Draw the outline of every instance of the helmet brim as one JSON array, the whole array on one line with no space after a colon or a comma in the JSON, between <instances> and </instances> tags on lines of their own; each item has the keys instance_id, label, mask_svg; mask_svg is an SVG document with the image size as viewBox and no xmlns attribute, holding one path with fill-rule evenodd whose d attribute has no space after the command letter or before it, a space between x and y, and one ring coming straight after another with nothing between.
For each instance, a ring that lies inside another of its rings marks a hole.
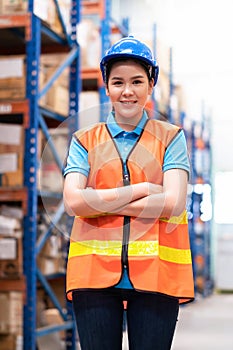
<instances>
[{"instance_id":1,"label":"helmet brim","mask_svg":"<svg viewBox=\"0 0 233 350\"><path fill-rule=\"evenodd\" d=\"M148 65L148 66L152 67L154 73L152 77L150 77L154 79L154 85L156 85L158 78L159 68L155 60L153 62L145 57L141 56L140 57L136 56L135 58L135 54L125 53L117 53L103 57L100 63L100 67L102 74L103 79L105 82L106 84L105 70L107 65L111 62L117 61L122 59L123 60L127 59L131 59L136 62L141 62Z\"/></svg>"}]
</instances>

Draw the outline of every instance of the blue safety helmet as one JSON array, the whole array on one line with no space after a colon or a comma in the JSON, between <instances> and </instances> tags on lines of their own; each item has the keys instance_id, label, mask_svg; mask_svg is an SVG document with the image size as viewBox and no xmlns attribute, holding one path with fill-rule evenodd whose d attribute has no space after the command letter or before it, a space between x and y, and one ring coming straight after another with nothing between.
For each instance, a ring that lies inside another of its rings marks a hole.
<instances>
[{"instance_id":1,"label":"blue safety helmet","mask_svg":"<svg viewBox=\"0 0 233 350\"><path fill-rule=\"evenodd\" d=\"M157 83L159 68L156 61L153 57L150 49L147 45L136 39L132 36L128 36L121 39L112 46L106 53L102 58L100 63L100 67L102 74L103 79L106 84L107 82L107 67L109 62L116 59L126 58L130 58L138 60L143 62L148 68L149 73L150 77L154 79L154 85Z\"/></svg>"}]
</instances>

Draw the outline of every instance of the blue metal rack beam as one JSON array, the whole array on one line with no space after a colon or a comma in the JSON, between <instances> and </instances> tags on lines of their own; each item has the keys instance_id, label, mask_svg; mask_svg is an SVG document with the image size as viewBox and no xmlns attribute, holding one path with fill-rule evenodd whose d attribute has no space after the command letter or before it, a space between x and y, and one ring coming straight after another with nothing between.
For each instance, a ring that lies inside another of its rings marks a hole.
<instances>
[{"instance_id":1,"label":"blue metal rack beam","mask_svg":"<svg viewBox=\"0 0 233 350\"><path fill-rule=\"evenodd\" d=\"M70 47L72 47L72 41L67 31L66 24L65 26L64 20L62 14L60 10L60 7L58 3L58 0L54 0L55 5L59 20L61 24L62 30L65 36L67 42Z\"/></svg>"},{"instance_id":2,"label":"blue metal rack beam","mask_svg":"<svg viewBox=\"0 0 233 350\"><path fill-rule=\"evenodd\" d=\"M49 130L44 120L43 116L39 113L38 114L38 120L42 130L45 136L51 150L55 160L61 172L62 172L63 166L63 164L58 154L57 150L49 133Z\"/></svg>"},{"instance_id":3,"label":"blue metal rack beam","mask_svg":"<svg viewBox=\"0 0 233 350\"><path fill-rule=\"evenodd\" d=\"M171 47L170 50L170 55L169 60L170 58L169 76L169 95L168 112L168 118L170 123L174 123L173 116L172 103L172 99L174 91L173 74L173 51Z\"/></svg>"},{"instance_id":4,"label":"blue metal rack beam","mask_svg":"<svg viewBox=\"0 0 233 350\"><path fill-rule=\"evenodd\" d=\"M45 34L45 36L50 38L53 41L64 46L67 44L67 40L59 35L59 34L53 31L53 30L46 26L42 24L41 27L41 33Z\"/></svg>"},{"instance_id":5,"label":"blue metal rack beam","mask_svg":"<svg viewBox=\"0 0 233 350\"><path fill-rule=\"evenodd\" d=\"M48 109L41 106L39 106L39 113L44 116L49 118L52 119L62 122L63 122L67 119L64 116L53 111L49 110Z\"/></svg>"},{"instance_id":6,"label":"blue metal rack beam","mask_svg":"<svg viewBox=\"0 0 233 350\"><path fill-rule=\"evenodd\" d=\"M37 17L32 14L31 21L31 33L33 33L33 38L26 43L27 67L27 97L29 101L30 120L28 129L26 129L25 142L26 147L25 151L24 176L25 176L24 183L28 190L28 202L27 215L24 219L24 239L23 244L24 252L24 272L26 276L26 303L24 309L24 350L34 350L36 346L36 335L35 331L36 327L36 256L34 248L36 244L37 226L36 220L37 214L37 139L38 121L37 117L38 113L37 95L38 91L38 72L40 64L40 55L41 37L40 33L41 29L41 22ZM33 12L33 1L29 1L29 10Z\"/></svg>"},{"instance_id":7,"label":"blue metal rack beam","mask_svg":"<svg viewBox=\"0 0 233 350\"><path fill-rule=\"evenodd\" d=\"M65 320L67 319L67 314L65 313L64 312L57 298L49 284L44 276L38 268L36 270L37 276L39 280L43 286L45 290L49 296L53 304L58 310L62 318Z\"/></svg>"},{"instance_id":8,"label":"blue metal rack beam","mask_svg":"<svg viewBox=\"0 0 233 350\"><path fill-rule=\"evenodd\" d=\"M105 4L104 12L104 16L101 20L101 55L102 57L109 48L110 48L111 44L111 39L110 41L111 35L111 26L110 28L111 22L111 1L107 0L106 0L104 6ZM103 85L99 87L100 103L100 122L105 121L107 116L109 112L108 107L108 102L109 100L107 96L106 97L105 86Z\"/></svg>"},{"instance_id":9,"label":"blue metal rack beam","mask_svg":"<svg viewBox=\"0 0 233 350\"><path fill-rule=\"evenodd\" d=\"M81 82L80 75L81 77L80 68L80 54L76 56L76 57L71 64L70 69L70 84L69 88L70 92L70 106L68 122L69 134L69 138L71 138L72 133L79 128L79 118L78 114L79 108L79 96L81 89ZM80 1L72 1L71 18L71 33L70 38L73 46L78 46L77 52L80 53L80 48L77 42L77 28L76 24L80 21L80 5L81 7Z\"/></svg>"},{"instance_id":10,"label":"blue metal rack beam","mask_svg":"<svg viewBox=\"0 0 233 350\"><path fill-rule=\"evenodd\" d=\"M77 58L79 53L78 46L74 47L72 49L61 64L60 65L49 80L45 85L38 95L38 97L39 99L45 95L53 84L58 78L61 75L65 68L69 67L73 61Z\"/></svg>"},{"instance_id":11,"label":"blue metal rack beam","mask_svg":"<svg viewBox=\"0 0 233 350\"><path fill-rule=\"evenodd\" d=\"M153 41L152 39L153 45L153 54L155 59L157 59L157 26L155 22L153 25ZM155 96L155 89L154 89L152 94L152 98L154 109L152 112L152 118L156 119L157 115L156 111L157 107L156 102L157 102Z\"/></svg>"},{"instance_id":12,"label":"blue metal rack beam","mask_svg":"<svg viewBox=\"0 0 233 350\"><path fill-rule=\"evenodd\" d=\"M110 17L110 19L111 23L112 23L116 26L119 31L123 36L127 36L128 34L128 20L127 18L123 19L122 24L119 24L114 18Z\"/></svg>"},{"instance_id":13,"label":"blue metal rack beam","mask_svg":"<svg viewBox=\"0 0 233 350\"><path fill-rule=\"evenodd\" d=\"M68 321L63 324L56 325L44 327L38 328L36 332L37 337L41 337L54 332L58 332L64 330L68 330L72 328L73 327L73 323L72 321Z\"/></svg>"},{"instance_id":14,"label":"blue metal rack beam","mask_svg":"<svg viewBox=\"0 0 233 350\"><path fill-rule=\"evenodd\" d=\"M36 248L36 255L38 255L49 237L50 237L52 230L57 224L61 218L64 213L64 205L62 200L59 205L56 210L56 211L51 220L51 222L46 232L44 232L44 233L37 243Z\"/></svg>"}]
</instances>

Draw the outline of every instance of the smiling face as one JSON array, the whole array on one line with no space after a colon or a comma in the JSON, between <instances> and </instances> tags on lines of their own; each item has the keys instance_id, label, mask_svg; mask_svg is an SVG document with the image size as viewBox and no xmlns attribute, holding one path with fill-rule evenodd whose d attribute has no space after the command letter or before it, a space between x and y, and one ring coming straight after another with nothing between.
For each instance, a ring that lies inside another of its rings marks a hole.
<instances>
[{"instance_id":1,"label":"smiling face","mask_svg":"<svg viewBox=\"0 0 233 350\"><path fill-rule=\"evenodd\" d=\"M138 123L142 116L143 109L147 101L148 95L151 95L153 90L153 79L149 81L147 73L141 64L131 60L126 60L113 63L109 75L108 83L106 89L106 94L109 96L115 112L115 117L118 124L125 130L133 130Z\"/></svg>"}]
</instances>

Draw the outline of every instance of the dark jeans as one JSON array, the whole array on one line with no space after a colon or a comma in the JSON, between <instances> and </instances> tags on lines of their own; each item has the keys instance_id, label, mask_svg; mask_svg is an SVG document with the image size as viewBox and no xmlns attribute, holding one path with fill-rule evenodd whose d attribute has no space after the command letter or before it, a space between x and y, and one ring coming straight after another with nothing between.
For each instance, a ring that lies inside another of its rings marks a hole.
<instances>
[{"instance_id":1,"label":"dark jeans","mask_svg":"<svg viewBox=\"0 0 233 350\"><path fill-rule=\"evenodd\" d=\"M113 288L96 291L79 291L73 293L73 306L82 350L118 350L122 349L123 323L123 317L124 313L123 300L127 300L127 326L129 346L129 350L170 350L177 320L179 308L178 300L156 294L139 292L132 290L125 290Z\"/></svg>"}]
</instances>

